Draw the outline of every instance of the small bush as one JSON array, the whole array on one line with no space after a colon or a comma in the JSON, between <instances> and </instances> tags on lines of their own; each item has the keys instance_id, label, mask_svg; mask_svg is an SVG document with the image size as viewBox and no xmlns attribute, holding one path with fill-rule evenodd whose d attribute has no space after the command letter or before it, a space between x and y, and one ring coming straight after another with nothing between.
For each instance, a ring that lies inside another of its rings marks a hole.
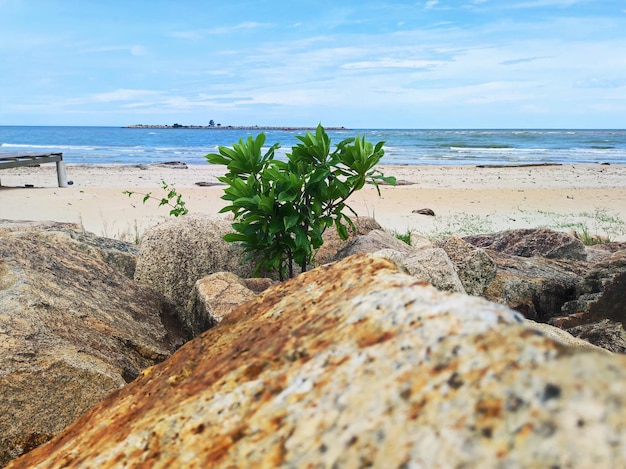
<instances>
[{"instance_id":1,"label":"small bush","mask_svg":"<svg viewBox=\"0 0 626 469\"><path fill-rule=\"evenodd\" d=\"M374 145L360 137L344 139L331 152L331 140L320 124L314 133L308 132L303 136L296 136L300 143L292 148L285 161L275 159L275 151L281 146L276 143L263 152L266 137L263 133L238 142L231 147L218 147L218 153L205 156L210 163L225 165L227 169L226 175L217 179L227 185L222 198L230 203L220 212L233 212L235 221L232 225L235 232L225 236L225 241L241 243L250 258L257 260L256 273L265 270L279 272L280 278L294 276L294 262L305 272L312 260L314 253L323 243L322 235L326 228L334 225L342 239L348 238L348 227L354 226L344 209L356 214L346 203L348 198L367 183L374 184L380 195L379 180L395 185L395 178L385 176L374 168L384 154L383 141Z\"/></svg>"}]
</instances>

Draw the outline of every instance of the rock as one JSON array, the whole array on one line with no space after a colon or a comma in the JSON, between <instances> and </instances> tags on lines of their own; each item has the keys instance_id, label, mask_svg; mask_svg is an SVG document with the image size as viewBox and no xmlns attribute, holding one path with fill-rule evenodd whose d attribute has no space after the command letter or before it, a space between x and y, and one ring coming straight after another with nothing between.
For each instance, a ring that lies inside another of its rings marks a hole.
<instances>
[{"instance_id":1,"label":"rock","mask_svg":"<svg viewBox=\"0 0 626 469\"><path fill-rule=\"evenodd\" d=\"M566 330L575 336L580 337L604 348L619 353L626 353L626 333L624 329L626 322L626 249L615 253L594 264L587 273L577 290L575 299L567 302L561 307L561 315L550 319L550 323Z\"/></svg>"},{"instance_id":2,"label":"rock","mask_svg":"<svg viewBox=\"0 0 626 469\"><path fill-rule=\"evenodd\" d=\"M182 331L172 317L173 306L157 293L145 287L139 286L105 260L112 240L98 240L79 231L74 232L68 224L43 224L27 223L21 231L19 222L0 228L0 466L23 453L48 440L112 391L133 380L142 370L163 360L183 343ZM101 252L97 246L105 246Z\"/></svg>"},{"instance_id":3,"label":"rock","mask_svg":"<svg viewBox=\"0 0 626 469\"><path fill-rule=\"evenodd\" d=\"M582 281L582 277L577 272L571 261L538 257L532 257L528 258L509 255L489 249L485 249L485 253L491 258L496 267L496 274L493 280L481 295L488 300L504 304L522 313L526 318L535 320L539 322L547 322L552 318L562 315L561 308L565 303L574 299Z\"/></svg>"},{"instance_id":4,"label":"rock","mask_svg":"<svg viewBox=\"0 0 626 469\"><path fill-rule=\"evenodd\" d=\"M359 255L311 271L273 287L231 313L219 324L184 346L167 361L144 371L136 381L110 395L54 439L10 464L8 468L63 467L359 467L626 467L626 357L563 346L526 324L518 313L480 298L438 291L399 271L391 261L374 256Z\"/></svg>"},{"instance_id":5,"label":"rock","mask_svg":"<svg viewBox=\"0 0 626 469\"><path fill-rule=\"evenodd\" d=\"M267 289L278 282L270 278L263 278L257 277L255 278L250 278L242 279L246 287L252 291L257 294Z\"/></svg>"},{"instance_id":6,"label":"rock","mask_svg":"<svg viewBox=\"0 0 626 469\"><path fill-rule=\"evenodd\" d=\"M540 323L527 319L526 318L524 324L539 331L548 338L563 345L583 349L592 350L604 353L611 353L606 348L595 345L586 339L577 337L566 331L557 327L544 323Z\"/></svg>"},{"instance_id":7,"label":"rock","mask_svg":"<svg viewBox=\"0 0 626 469\"><path fill-rule=\"evenodd\" d=\"M406 243L402 241L382 230L373 230L365 235L355 237L340 250L336 254L332 260L337 261L355 254L364 253L373 253L382 249L390 249L401 253L410 254L416 251Z\"/></svg>"},{"instance_id":8,"label":"rock","mask_svg":"<svg viewBox=\"0 0 626 469\"><path fill-rule=\"evenodd\" d=\"M349 238L342 241L334 226L327 229L323 235L324 244L318 250L315 255L315 265L317 266L332 262L336 259L337 253L344 248L359 236L366 235L373 230L381 230L383 229L377 221L370 217L356 217L351 220L355 226L355 230L349 229Z\"/></svg>"},{"instance_id":9,"label":"rock","mask_svg":"<svg viewBox=\"0 0 626 469\"><path fill-rule=\"evenodd\" d=\"M576 299L563 305L562 312L576 319L568 322L566 317L560 322L564 328L600 321L606 319L626 325L626 250L617 252L592 266L581 285Z\"/></svg>"},{"instance_id":10,"label":"rock","mask_svg":"<svg viewBox=\"0 0 626 469\"><path fill-rule=\"evenodd\" d=\"M603 243L589 246L585 246L588 261L598 262L606 258L619 251L626 250L626 242L606 242L608 243Z\"/></svg>"},{"instance_id":11,"label":"rock","mask_svg":"<svg viewBox=\"0 0 626 469\"><path fill-rule=\"evenodd\" d=\"M415 250L426 249L436 247L431 241L430 238L415 232L410 232L410 244L411 248Z\"/></svg>"},{"instance_id":12,"label":"rock","mask_svg":"<svg viewBox=\"0 0 626 469\"><path fill-rule=\"evenodd\" d=\"M253 277L255 264L251 261L243 262L245 255L242 248L235 243L228 243L221 238L232 231L231 225L232 221L203 215L187 215L167 222L146 231L139 252L135 280L153 288L172 300L181 312L185 309L196 281L208 275L218 272L230 272L242 278Z\"/></svg>"},{"instance_id":13,"label":"rock","mask_svg":"<svg viewBox=\"0 0 626 469\"><path fill-rule=\"evenodd\" d=\"M255 293L247 287L245 282L234 274L227 272L218 272L197 281L192 292L188 305L182 318L183 325L189 337L195 337L215 325L236 306L255 297Z\"/></svg>"},{"instance_id":14,"label":"rock","mask_svg":"<svg viewBox=\"0 0 626 469\"><path fill-rule=\"evenodd\" d=\"M464 240L478 247L487 248L507 254L524 257L530 257L539 256L547 258L559 258L585 260L586 256L585 246L580 240L569 234L544 228L524 229L511 230L490 234L483 234L464 237Z\"/></svg>"},{"instance_id":15,"label":"rock","mask_svg":"<svg viewBox=\"0 0 626 469\"><path fill-rule=\"evenodd\" d=\"M457 274L451 261L444 250L440 248L426 248L408 254L388 249L377 251L379 254L389 258L402 265L408 273L417 279L424 281L441 290L463 293L466 293L464 288Z\"/></svg>"},{"instance_id":16,"label":"rock","mask_svg":"<svg viewBox=\"0 0 626 469\"><path fill-rule=\"evenodd\" d=\"M626 354L626 332L622 324L605 319L600 321L568 328L567 332L573 336L589 342L597 346L615 353Z\"/></svg>"},{"instance_id":17,"label":"rock","mask_svg":"<svg viewBox=\"0 0 626 469\"><path fill-rule=\"evenodd\" d=\"M448 237L434 241L436 246L444 249L453 264L462 285L467 294L481 296L496 277L497 269L496 264L482 248L479 248L457 237Z\"/></svg>"},{"instance_id":18,"label":"rock","mask_svg":"<svg viewBox=\"0 0 626 469\"><path fill-rule=\"evenodd\" d=\"M412 211L412 213L425 215L430 216L435 216L435 212L432 209L428 208L425 208L421 209L416 209Z\"/></svg>"},{"instance_id":19,"label":"rock","mask_svg":"<svg viewBox=\"0 0 626 469\"><path fill-rule=\"evenodd\" d=\"M50 222L14 221L0 220L0 234L17 231L22 232L33 231L52 239L60 236L60 242L78 251L83 252L99 259L120 271L129 278L133 279L136 266L138 251L137 247L127 242L98 236L83 230L79 225L70 223Z\"/></svg>"}]
</instances>

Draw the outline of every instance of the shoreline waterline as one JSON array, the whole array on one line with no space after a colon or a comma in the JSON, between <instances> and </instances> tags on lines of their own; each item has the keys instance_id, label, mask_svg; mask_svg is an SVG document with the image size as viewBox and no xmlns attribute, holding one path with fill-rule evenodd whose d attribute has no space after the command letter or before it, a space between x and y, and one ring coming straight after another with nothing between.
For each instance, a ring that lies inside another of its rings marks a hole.
<instances>
[{"instance_id":1,"label":"shoreline waterline","mask_svg":"<svg viewBox=\"0 0 626 469\"><path fill-rule=\"evenodd\" d=\"M526 164L552 163L569 164L626 164L626 130L618 130L486 129L469 130L463 129L420 130L402 129L342 129L327 131L334 145L344 139L360 135L372 142L385 141L383 164L434 165ZM218 146L230 146L239 140L258 135L262 129L235 129L221 128L216 132L184 128L51 127L0 126L0 153L51 153L62 152L66 163L106 164L146 164L177 160L191 165L205 163L204 155L217 151ZM266 136L266 145L281 144L276 156L282 158L298 141L296 136L304 134L303 130L263 130Z\"/></svg>"}]
</instances>

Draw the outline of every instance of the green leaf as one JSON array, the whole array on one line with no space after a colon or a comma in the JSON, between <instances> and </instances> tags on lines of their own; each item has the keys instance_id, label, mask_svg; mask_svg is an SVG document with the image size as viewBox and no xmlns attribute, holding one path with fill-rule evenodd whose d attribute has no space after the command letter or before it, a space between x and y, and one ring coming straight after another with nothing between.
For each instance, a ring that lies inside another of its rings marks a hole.
<instances>
[{"instance_id":1,"label":"green leaf","mask_svg":"<svg viewBox=\"0 0 626 469\"><path fill-rule=\"evenodd\" d=\"M284 227L287 231L288 230L294 226L299 222L300 218L299 214L297 213L293 213L295 214L288 215L284 217L283 218Z\"/></svg>"}]
</instances>

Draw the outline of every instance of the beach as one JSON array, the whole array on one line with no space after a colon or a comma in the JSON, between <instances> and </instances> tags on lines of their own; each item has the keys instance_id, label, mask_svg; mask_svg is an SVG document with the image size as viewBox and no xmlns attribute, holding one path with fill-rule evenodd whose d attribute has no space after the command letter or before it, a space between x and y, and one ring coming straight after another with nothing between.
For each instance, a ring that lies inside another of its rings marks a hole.
<instances>
[{"instance_id":1,"label":"beach","mask_svg":"<svg viewBox=\"0 0 626 469\"><path fill-rule=\"evenodd\" d=\"M544 226L565 231L604 236L616 241L626 241L626 165L565 165L489 167L463 166L379 166L385 175L397 177L399 183L396 187L382 186L380 198L374 187L368 186L354 194L347 203L360 215L373 217L387 230L401 234L412 232L428 236L458 235ZM0 171L0 219L70 222L81 225L85 230L97 235L137 242L147 229L170 218L168 206L158 207L158 200L143 201L143 194L150 193L159 200L164 194L160 181L166 181L182 195L190 212L226 216L217 212L226 204L221 198L224 187L216 179L225 171L222 166L202 165L67 165L67 177L73 184L66 188L57 187L56 168L52 163L38 167L19 167ZM431 209L435 216L414 213L422 209ZM137 194L129 197L123 191L132 191Z\"/></svg>"}]
</instances>

